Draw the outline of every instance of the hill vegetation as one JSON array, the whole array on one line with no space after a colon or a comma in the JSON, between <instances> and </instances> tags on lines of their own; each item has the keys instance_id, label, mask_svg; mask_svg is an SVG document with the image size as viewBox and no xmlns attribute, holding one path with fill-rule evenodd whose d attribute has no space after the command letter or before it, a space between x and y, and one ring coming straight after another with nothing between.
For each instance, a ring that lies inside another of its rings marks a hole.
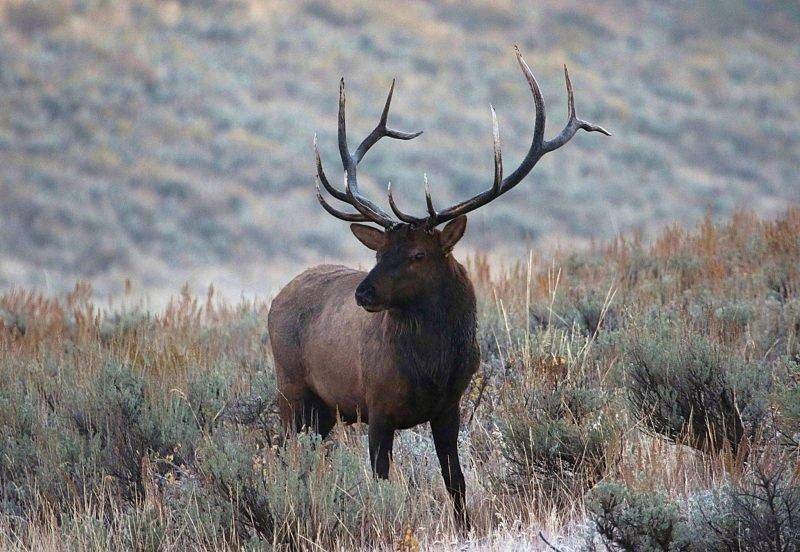
<instances>
[{"instance_id":1,"label":"hill vegetation","mask_svg":"<svg viewBox=\"0 0 800 552\"><path fill-rule=\"evenodd\" d=\"M544 546L538 532L563 550L795 550L800 537L800 215L796 209L771 222L740 212L722 225L706 220L691 232L672 225L650 244L622 238L588 251L541 258L499 272L478 256L467 263L479 295L480 369L462 401L462 453L474 530L465 540L457 536L427 427L399 432L390 481L374 481L369 470L364 427L337 428L326 443L307 433L282 445L275 410L276 389L263 301L226 305L210 290L205 298L182 293L161 312L149 312L134 302L101 307L81 284L66 296L50 297L18 290L0 296L0 545L4 549L69 550L304 549L527 549Z\"/></svg>"},{"instance_id":2,"label":"hill vegetation","mask_svg":"<svg viewBox=\"0 0 800 552\"><path fill-rule=\"evenodd\" d=\"M520 158L530 140L533 112L529 93L515 63L511 45L518 43L541 81L549 107L550 134L563 122L565 98L560 65L570 66L579 115L610 128L614 138L582 135L538 167L529 182L471 219L468 245L474 250L525 255L529 246L610 238L620 231L642 230L646 235L672 220L697 222L706 211L727 216L743 204L764 216L775 216L798 197L797 169L800 161L800 11L794 3L735 0L724 4L614 0L589 4L572 0L529 3L491 0L408 2L350 0L345 2L249 0L0 0L0 288L19 285L66 292L77 278L90 279L99 292L120 292L126 278L149 293L177 289L186 280L203 285L214 279L224 291L269 291L298 267L320 259L367 261L341 224L324 214L314 201L312 137L317 132L329 172L334 174L336 94L339 75L347 76L352 140L373 126L392 76L399 79L392 119L395 127L426 132L413 142L382 144L364 161L363 184L379 200L390 178L402 205L422 209L422 173L427 172L439 202L455 201L489 185L492 168L489 102L497 108L508 166Z\"/></svg>"}]
</instances>

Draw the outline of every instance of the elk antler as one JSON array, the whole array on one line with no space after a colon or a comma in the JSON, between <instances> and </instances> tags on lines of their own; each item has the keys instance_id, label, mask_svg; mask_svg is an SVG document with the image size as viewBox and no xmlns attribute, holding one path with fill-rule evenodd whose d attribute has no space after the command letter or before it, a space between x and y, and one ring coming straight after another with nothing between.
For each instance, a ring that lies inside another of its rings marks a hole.
<instances>
[{"instance_id":1,"label":"elk antler","mask_svg":"<svg viewBox=\"0 0 800 552\"><path fill-rule=\"evenodd\" d=\"M389 214L361 194L358 186L357 175L357 166L364 156L381 138L386 137L402 140L409 140L419 136L423 132L408 133L388 128L387 121L395 84L394 78L378 124L373 130L360 144L352 156L349 152L346 135L344 78L340 82L338 121L338 141L340 154L345 172L345 192L341 191L332 186L324 173L315 135L314 144L318 180L317 185L317 199L326 211L338 218L352 222L374 222L388 229L396 224ZM319 182L334 198L351 205L359 212L348 213L337 210L328 204L322 195Z\"/></svg>"},{"instance_id":2,"label":"elk antler","mask_svg":"<svg viewBox=\"0 0 800 552\"><path fill-rule=\"evenodd\" d=\"M561 132L551 140L544 140L545 118L545 105L539 86L532 72L520 53L519 48L515 46L516 57L532 92L536 114L533 139L530 147L520 166L504 179L497 118L494 108L490 105L493 127L494 179L492 187L469 199L441 211L434 210L426 177L425 182L428 217L419 218L404 214L397 208L389 188L389 203L394 213L403 221L411 224L424 225L431 228L474 210L490 202L511 189L527 176L542 156L564 145L581 129L590 132L598 132L610 136L609 132L603 128L577 118L575 111L572 86L566 66L564 68L568 100L568 122Z\"/></svg>"}]
</instances>

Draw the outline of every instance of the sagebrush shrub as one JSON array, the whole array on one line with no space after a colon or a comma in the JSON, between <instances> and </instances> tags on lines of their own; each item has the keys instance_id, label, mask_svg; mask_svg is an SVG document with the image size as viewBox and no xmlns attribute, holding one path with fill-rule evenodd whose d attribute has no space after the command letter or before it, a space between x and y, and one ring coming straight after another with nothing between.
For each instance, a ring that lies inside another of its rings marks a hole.
<instances>
[{"instance_id":1,"label":"sagebrush shrub","mask_svg":"<svg viewBox=\"0 0 800 552\"><path fill-rule=\"evenodd\" d=\"M761 363L736 356L708 338L663 317L657 317L629 334L624 341L628 398L635 413L652 430L673 440L681 440L701 450L716 451L729 447L735 453L745 437L753 438L767 417L765 399L769 386L769 373Z\"/></svg>"},{"instance_id":2,"label":"sagebrush shrub","mask_svg":"<svg viewBox=\"0 0 800 552\"><path fill-rule=\"evenodd\" d=\"M588 378L570 379L551 381L535 378L527 389L517 391L513 404L506 405L497 423L501 438L499 444L502 455L509 467L510 483L533 489L544 500L560 503L578 497L601 479L610 465L618 434L617 422L609 411L611 397L607 391L591 383Z\"/></svg>"},{"instance_id":3,"label":"sagebrush shrub","mask_svg":"<svg viewBox=\"0 0 800 552\"><path fill-rule=\"evenodd\" d=\"M570 293L573 297L571 303L562 307L564 311L562 319L568 323L569 327L577 327L584 335L592 336L598 333L601 329L608 330L615 330L619 324L619 317L615 309L609 306L608 297L605 292L601 293L594 289L577 289Z\"/></svg>"},{"instance_id":4,"label":"sagebrush shrub","mask_svg":"<svg viewBox=\"0 0 800 552\"><path fill-rule=\"evenodd\" d=\"M72 418L80 434L88 441L98 441L101 447L102 465L104 472L114 477L123 495L128 499L143 496L143 483L141 466L144 456L154 453L167 454L172 444L166 442L164 434L165 427L156 415L154 406L148 399L145 392L145 381L142 375L135 372L127 365L111 361L106 363L88 390L73 406Z\"/></svg>"},{"instance_id":5,"label":"sagebrush shrub","mask_svg":"<svg viewBox=\"0 0 800 552\"><path fill-rule=\"evenodd\" d=\"M237 509L236 519L242 534L268 543L301 547L306 538L334 542L356 537L367 542L377 537L383 527L398 530L393 520L401 518L407 496L406 490L394 482L374 479L362 455L347 446L324 445L317 434L301 433L281 446L266 447L260 436L248 435L241 431L227 430L218 432L200 451L199 471L206 482Z\"/></svg>"},{"instance_id":6,"label":"sagebrush shrub","mask_svg":"<svg viewBox=\"0 0 800 552\"><path fill-rule=\"evenodd\" d=\"M590 492L587 502L587 508L594 527L594 533L589 535L588 548L596 549L597 536L607 550L642 551L654 550L703 552L776 551L794 552L800 548L800 487L796 470L796 458L771 454L765 464L762 457L740 482L729 479L721 485L692 497L685 503L654 491L634 490L616 482L604 482Z\"/></svg>"},{"instance_id":7,"label":"sagebrush shrub","mask_svg":"<svg viewBox=\"0 0 800 552\"><path fill-rule=\"evenodd\" d=\"M800 549L800 484L798 480L796 458L788 459L773 455L773 463L756 465L744 481L737 483L730 482L721 489L711 494L710 501L693 512L692 522L697 550L722 551L746 550L755 552L782 551L793 552Z\"/></svg>"},{"instance_id":8,"label":"sagebrush shrub","mask_svg":"<svg viewBox=\"0 0 800 552\"><path fill-rule=\"evenodd\" d=\"M635 492L618 483L608 482L599 485L592 490L587 501L588 512L597 532L606 544L606 548L633 552L683 550L689 550L689 545L684 541L686 529L677 505L669 501L662 495L657 493Z\"/></svg>"}]
</instances>

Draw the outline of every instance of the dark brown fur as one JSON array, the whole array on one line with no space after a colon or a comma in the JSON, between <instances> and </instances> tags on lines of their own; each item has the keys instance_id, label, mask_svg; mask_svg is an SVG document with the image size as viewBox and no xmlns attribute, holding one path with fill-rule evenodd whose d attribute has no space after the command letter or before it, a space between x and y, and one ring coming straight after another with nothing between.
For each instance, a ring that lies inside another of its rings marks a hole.
<instances>
[{"instance_id":1,"label":"dark brown fur","mask_svg":"<svg viewBox=\"0 0 800 552\"><path fill-rule=\"evenodd\" d=\"M475 294L464 267L453 258L450 250L463 233L467 220L462 216L440 231L401 225L386 232L355 224L352 229L363 243L377 251L377 265L368 273L330 264L309 269L290 282L274 299L268 321L281 398L281 417L288 428L314 427L325 437L338 417L347 422L362 421L369 424L369 449L373 468L379 477L387 478L394 431L430 422L446 485L452 496L459 521L465 522L464 499L465 486L456 448L458 434L460 397L479 364L479 352L475 338L476 327Z\"/></svg>"}]
</instances>

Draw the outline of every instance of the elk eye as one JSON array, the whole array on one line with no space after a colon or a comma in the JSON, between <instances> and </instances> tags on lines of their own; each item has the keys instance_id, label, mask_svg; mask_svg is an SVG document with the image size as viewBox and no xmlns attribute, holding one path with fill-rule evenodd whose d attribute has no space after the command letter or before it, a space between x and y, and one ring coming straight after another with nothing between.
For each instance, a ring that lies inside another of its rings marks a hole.
<instances>
[{"instance_id":1,"label":"elk eye","mask_svg":"<svg viewBox=\"0 0 800 552\"><path fill-rule=\"evenodd\" d=\"M425 256L425 252L421 251L419 251L412 254L412 260L416 260L417 261L422 260Z\"/></svg>"}]
</instances>

